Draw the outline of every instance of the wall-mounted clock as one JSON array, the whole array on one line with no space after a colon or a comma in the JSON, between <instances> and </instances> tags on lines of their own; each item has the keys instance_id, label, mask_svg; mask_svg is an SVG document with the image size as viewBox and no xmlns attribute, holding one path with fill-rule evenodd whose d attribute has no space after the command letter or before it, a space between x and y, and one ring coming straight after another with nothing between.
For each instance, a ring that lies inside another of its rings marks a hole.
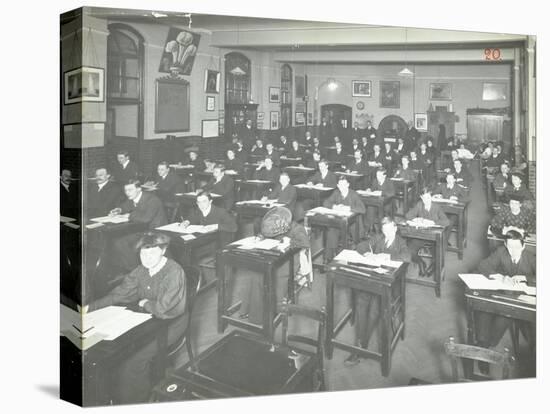
<instances>
[{"instance_id":1,"label":"wall-mounted clock","mask_svg":"<svg viewBox=\"0 0 550 414\"><path fill-rule=\"evenodd\" d=\"M356 104L356 108L359 110L363 110L365 106L364 102L362 101L358 101Z\"/></svg>"}]
</instances>

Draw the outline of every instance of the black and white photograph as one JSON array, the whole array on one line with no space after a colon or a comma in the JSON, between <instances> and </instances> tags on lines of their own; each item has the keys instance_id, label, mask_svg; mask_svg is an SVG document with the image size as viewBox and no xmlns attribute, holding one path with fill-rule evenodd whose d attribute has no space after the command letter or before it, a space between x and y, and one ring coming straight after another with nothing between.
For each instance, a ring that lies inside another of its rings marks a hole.
<instances>
[{"instance_id":1,"label":"black and white photograph","mask_svg":"<svg viewBox=\"0 0 550 414\"><path fill-rule=\"evenodd\" d=\"M63 136L59 145L60 237L60 300L59 307L60 398L81 407L177 402L182 410L192 409L191 401L297 394L295 402L333 391L364 390L348 409L369 410L369 393L412 389L418 392L474 381L498 384L481 399L494 399L505 379L536 381L543 347L537 345L540 288L537 284L537 203L536 32L449 29L434 22L432 28L383 24L385 16L359 22L300 20L284 9L285 18L254 17L255 13L224 14L90 6L60 14L60 114ZM474 413L479 403L465 386L463 396ZM394 412L392 393L376 409ZM75 66L74 50L94 66ZM441 411L462 397L437 402ZM72 102L95 102L78 112ZM307 405L285 409L293 412L305 412Z\"/></svg>"}]
</instances>

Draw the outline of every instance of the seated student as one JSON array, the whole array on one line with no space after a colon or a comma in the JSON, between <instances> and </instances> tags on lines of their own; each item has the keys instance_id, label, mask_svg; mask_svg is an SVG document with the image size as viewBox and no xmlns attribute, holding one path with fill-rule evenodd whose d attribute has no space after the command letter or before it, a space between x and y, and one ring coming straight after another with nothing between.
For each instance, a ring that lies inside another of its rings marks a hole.
<instances>
[{"instance_id":1,"label":"seated student","mask_svg":"<svg viewBox=\"0 0 550 414\"><path fill-rule=\"evenodd\" d=\"M492 149L491 156L487 158L485 162L485 166L489 168L498 168L502 164L504 160L503 158L499 153L499 151L497 147L493 147Z\"/></svg>"},{"instance_id":2,"label":"seated student","mask_svg":"<svg viewBox=\"0 0 550 414\"><path fill-rule=\"evenodd\" d=\"M394 178L397 178L409 181L415 181L417 177L417 173L409 167L409 165L410 161L408 156L406 155L405 155L401 157L401 164L400 168L398 168L394 175Z\"/></svg>"},{"instance_id":3,"label":"seated student","mask_svg":"<svg viewBox=\"0 0 550 414\"><path fill-rule=\"evenodd\" d=\"M342 175L338 180L337 187L327 199L323 202L323 206L327 208L344 211L349 211L361 214L365 214L365 207L362 201L356 192L349 188L349 182L346 176ZM326 245L324 251L324 262L327 263L334 257L341 235L339 229L333 228L329 228L327 231ZM358 220L357 225L362 226L362 220ZM355 232L351 231L353 237L355 237ZM358 242L358 240L353 241Z\"/></svg>"},{"instance_id":4,"label":"seated student","mask_svg":"<svg viewBox=\"0 0 550 414\"><path fill-rule=\"evenodd\" d=\"M304 157L304 153L302 149L300 148L298 140L292 140L291 146L284 155L288 158L302 158Z\"/></svg>"},{"instance_id":5,"label":"seated student","mask_svg":"<svg viewBox=\"0 0 550 414\"><path fill-rule=\"evenodd\" d=\"M382 220L382 233L374 235L367 240L358 244L356 250L361 254L367 257L381 254L385 254L389 255L391 260L395 261L410 262L410 253L407 247L406 241L397 234L397 226L391 217L386 216ZM380 296L363 291L356 291L355 296L355 333L357 346L367 349L370 339L378 321L380 313ZM345 365L352 366L360 362L359 356L353 352L345 360Z\"/></svg>"},{"instance_id":6,"label":"seated student","mask_svg":"<svg viewBox=\"0 0 550 414\"><path fill-rule=\"evenodd\" d=\"M257 138L255 143L252 147L250 153L250 155L254 156L263 157L265 156L267 151L266 150L264 146L263 140L259 138Z\"/></svg>"},{"instance_id":7,"label":"seated student","mask_svg":"<svg viewBox=\"0 0 550 414\"><path fill-rule=\"evenodd\" d=\"M270 181L274 183L278 182L280 171L279 169L273 166L273 162L270 158L266 158L257 168L254 174L254 179L268 181Z\"/></svg>"},{"instance_id":8,"label":"seated student","mask_svg":"<svg viewBox=\"0 0 550 414\"><path fill-rule=\"evenodd\" d=\"M354 159L348 162L346 172L351 173L355 173L364 175L364 177L360 180L357 183L358 188L363 188L369 184L370 182L371 173L372 169L368 164L363 158L362 150L357 149L354 153Z\"/></svg>"},{"instance_id":9,"label":"seated student","mask_svg":"<svg viewBox=\"0 0 550 414\"><path fill-rule=\"evenodd\" d=\"M149 232L139 238L137 245L141 264L137 265L130 273L125 276L121 284L116 287L104 297L82 307L81 312L91 311L113 305L122 305L136 303L146 312L151 313L156 319L174 319L174 323L169 326L167 344L170 345L177 340L186 326L186 318L175 319L186 312L186 282L184 272L180 265L165 255L169 240L168 236L159 233ZM158 351L158 338L155 336L139 347L137 351L125 358L113 374L115 376L114 393L117 404L134 404L148 401L152 386L150 376L151 361Z\"/></svg>"},{"instance_id":10,"label":"seated student","mask_svg":"<svg viewBox=\"0 0 550 414\"><path fill-rule=\"evenodd\" d=\"M391 175L396 167L397 159L396 155L392 148L392 144L389 142L385 142L384 145L384 150L383 154L384 160L384 164L383 166L389 173Z\"/></svg>"},{"instance_id":11,"label":"seated student","mask_svg":"<svg viewBox=\"0 0 550 414\"><path fill-rule=\"evenodd\" d=\"M512 194L507 205L502 205L491 221L490 228L491 232L498 237L500 237L506 234L508 230L512 229L520 232L524 235L527 233L532 233L536 230L534 214L522 205L523 199L519 194Z\"/></svg>"},{"instance_id":12,"label":"seated student","mask_svg":"<svg viewBox=\"0 0 550 414\"><path fill-rule=\"evenodd\" d=\"M310 247L310 242L309 237L304 227L294 221L291 211L284 207L276 207L266 213L261 222L261 230L260 237L280 240L290 248L300 248L299 257L300 267L295 277L298 281L312 272L311 265L307 252ZM247 279L239 315L241 319L249 319L250 323L262 324L263 308L263 283L262 278L254 274ZM286 287L287 274L282 273L275 281L276 300L280 302Z\"/></svg>"},{"instance_id":13,"label":"seated student","mask_svg":"<svg viewBox=\"0 0 550 414\"><path fill-rule=\"evenodd\" d=\"M166 161L161 161L157 167L157 175L154 181L150 181L144 184L151 186L156 183L157 187L156 195L164 202L174 201L174 194L184 192L183 183L179 176L170 170L169 165Z\"/></svg>"},{"instance_id":14,"label":"seated student","mask_svg":"<svg viewBox=\"0 0 550 414\"><path fill-rule=\"evenodd\" d=\"M376 143L377 144L374 144L372 153L368 155L367 160L368 163L370 167L376 168L383 167L385 162L384 155L381 151L381 149L380 144Z\"/></svg>"},{"instance_id":15,"label":"seated student","mask_svg":"<svg viewBox=\"0 0 550 414\"><path fill-rule=\"evenodd\" d=\"M493 152L493 148L495 148L495 147L493 142L489 142L485 143L480 144L480 158L484 160L486 160L492 156Z\"/></svg>"},{"instance_id":16,"label":"seated student","mask_svg":"<svg viewBox=\"0 0 550 414\"><path fill-rule=\"evenodd\" d=\"M453 164L453 168L451 170L456 178L456 182L461 185L470 188L471 184L472 184L473 178L469 170L464 167L463 163L460 159L456 159Z\"/></svg>"},{"instance_id":17,"label":"seated student","mask_svg":"<svg viewBox=\"0 0 550 414\"><path fill-rule=\"evenodd\" d=\"M198 209L194 209L188 218L181 223L182 227L187 227L188 225L217 226L219 236L218 240L221 248L225 246L233 241L234 235L237 231L237 224L235 219L226 209L212 205L212 197L210 193L205 191L198 195L196 201Z\"/></svg>"},{"instance_id":18,"label":"seated student","mask_svg":"<svg viewBox=\"0 0 550 414\"><path fill-rule=\"evenodd\" d=\"M463 202L467 200L468 196L467 192L467 188L460 185L456 183L456 179L453 173L450 171L446 173L446 182L438 185L433 192L435 198L440 198Z\"/></svg>"},{"instance_id":19,"label":"seated student","mask_svg":"<svg viewBox=\"0 0 550 414\"><path fill-rule=\"evenodd\" d=\"M239 140L238 134L237 132L233 132L231 138L231 144L226 148L236 149L238 140Z\"/></svg>"},{"instance_id":20,"label":"seated student","mask_svg":"<svg viewBox=\"0 0 550 414\"><path fill-rule=\"evenodd\" d=\"M408 155L409 152L407 147L405 144L404 138L400 137L399 137L397 142L397 146L393 149L397 157L397 160L401 160L401 159L404 155Z\"/></svg>"},{"instance_id":21,"label":"seated student","mask_svg":"<svg viewBox=\"0 0 550 414\"><path fill-rule=\"evenodd\" d=\"M522 172L517 170L511 172L511 185L504 188L504 200L509 201L514 194L521 197L527 209L534 211L535 207L534 199L533 194L529 191L524 183L524 176Z\"/></svg>"},{"instance_id":22,"label":"seated student","mask_svg":"<svg viewBox=\"0 0 550 414\"><path fill-rule=\"evenodd\" d=\"M417 153L418 160L422 167L422 170L424 181L427 184L431 183L434 177L434 155L427 151L427 146L425 142L422 142L419 147L419 151Z\"/></svg>"},{"instance_id":23,"label":"seated student","mask_svg":"<svg viewBox=\"0 0 550 414\"><path fill-rule=\"evenodd\" d=\"M124 187L124 191L128 199L119 206L111 211L110 215L126 214L129 213L129 221L133 222L146 224L149 229L154 229L160 226L167 224L167 220L164 208L160 199L152 193L142 192L141 186L139 180L130 180ZM139 238L139 234L131 234L116 239L114 245L115 256L118 260L118 263L123 270L130 271L137 266L137 259L134 248L136 242Z\"/></svg>"},{"instance_id":24,"label":"seated student","mask_svg":"<svg viewBox=\"0 0 550 414\"><path fill-rule=\"evenodd\" d=\"M296 188L290 184L290 177L286 172L282 172L279 177L279 182L272 190L267 192L262 199L264 201L270 200L274 200L278 203L284 203L289 210L295 215L295 209L296 205L297 193Z\"/></svg>"},{"instance_id":25,"label":"seated student","mask_svg":"<svg viewBox=\"0 0 550 414\"><path fill-rule=\"evenodd\" d=\"M395 190L393 182L387 178L387 170L383 168L378 168L376 172L376 176L370 185L367 191L375 192L380 191L383 198L390 197L395 194ZM365 221L365 233L369 233L373 228L378 233L378 229L374 228L377 221L377 208L369 205L366 210ZM391 205L389 204L384 207L384 214L391 214Z\"/></svg>"},{"instance_id":26,"label":"seated student","mask_svg":"<svg viewBox=\"0 0 550 414\"><path fill-rule=\"evenodd\" d=\"M336 188L337 184L337 176L333 172L329 170L327 160L321 159L318 164L318 170L309 180L307 184L310 185L320 185L324 187L332 188Z\"/></svg>"},{"instance_id":27,"label":"seated student","mask_svg":"<svg viewBox=\"0 0 550 414\"><path fill-rule=\"evenodd\" d=\"M80 198L78 189L72 182L72 175L71 171L67 169L63 169L60 178L60 214L65 217L76 218L80 216L79 209L80 211Z\"/></svg>"},{"instance_id":28,"label":"seated student","mask_svg":"<svg viewBox=\"0 0 550 414\"><path fill-rule=\"evenodd\" d=\"M341 166L345 166L348 162L348 158L344 151L343 151L341 142L337 141L335 144L335 149L331 151L330 152L328 157L331 162L339 164Z\"/></svg>"},{"instance_id":29,"label":"seated student","mask_svg":"<svg viewBox=\"0 0 550 414\"><path fill-rule=\"evenodd\" d=\"M363 153L363 149L362 148L359 144L359 140L356 136L352 139L352 143L350 148L349 153L353 155L355 152L356 151L358 150Z\"/></svg>"},{"instance_id":30,"label":"seated student","mask_svg":"<svg viewBox=\"0 0 550 414\"><path fill-rule=\"evenodd\" d=\"M193 165L196 171L203 171L206 169L206 165L204 161L200 156L199 158L198 150L194 149L191 149L188 154L188 159L186 163L188 165Z\"/></svg>"},{"instance_id":31,"label":"seated student","mask_svg":"<svg viewBox=\"0 0 550 414\"><path fill-rule=\"evenodd\" d=\"M248 159L248 150L247 152L244 148L243 140L239 139L236 146L234 150L235 154L235 157L243 162L243 165Z\"/></svg>"},{"instance_id":32,"label":"seated student","mask_svg":"<svg viewBox=\"0 0 550 414\"><path fill-rule=\"evenodd\" d=\"M274 148L273 144L269 141L266 145L266 152L265 156L271 158L275 167L280 167L280 153L276 150Z\"/></svg>"},{"instance_id":33,"label":"seated student","mask_svg":"<svg viewBox=\"0 0 550 414\"><path fill-rule=\"evenodd\" d=\"M436 225L447 227L450 223L446 215L438 205L432 202L432 195L429 187L424 187L420 193L420 201L406 213L406 220L412 220L417 218L421 218L425 220L425 224ZM412 257L412 261L419 266L419 277L428 277L428 274L426 270L426 265L419 255L419 251L424 245L426 241L413 239L409 243L409 247Z\"/></svg>"},{"instance_id":34,"label":"seated student","mask_svg":"<svg viewBox=\"0 0 550 414\"><path fill-rule=\"evenodd\" d=\"M413 149L410 153L410 160L409 165L411 169L417 172L422 171L423 173L423 169L424 165L418 158L417 152Z\"/></svg>"},{"instance_id":35,"label":"seated student","mask_svg":"<svg viewBox=\"0 0 550 414\"><path fill-rule=\"evenodd\" d=\"M320 141L318 137L314 137L313 140L313 146L311 147L311 151L312 153L316 151L320 153L322 158L326 155L326 153L325 149L321 147Z\"/></svg>"},{"instance_id":36,"label":"seated student","mask_svg":"<svg viewBox=\"0 0 550 414\"><path fill-rule=\"evenodd\" d=\"M234 149L228 149L226 153L225 167L226 171L230 170L231 171L235 171L239 176L243 176L244 174L244 163L242 159L235 156L235 152Z\"/></svg>"},{"instance_id":37,"label":"seated student","mask_svg":"<svg viewBox=\"0 0 550 414\"><path fill-rule=\"evenodd\" d=\"M500 171L495 177L493 181L493 188L496 190L504 190L508 186L512 184L511 182L510 167L507 162L503 162L500 166Z\"/></svg>"},{"instance_id":38,"label":"seated student","mask_svg":"<svg viewBox=\"0 0 550 414\"><path fill-rule=\"evenodd\" d=\"M313 168L316 170L318 169L318 165L321 159L321 155L319 151L315 150L316 151L313 151L310 158L307 158L305 162L305 166L309 168ZM301 165L304 165L303 161Z\"/></svg>"},{"instance_id":39,"label":"seated student","mask_svg":"<svg viewBox=\"0 0 550 414\"><path fill-rule=\"evenodd\" d=\"M223 206L226 210L231 210L235 202L235 195L234 182L233 178L225 174L225 167L221 164L216 164L213 169L213 176L209 183L204 187L205 190L212 193L217 194L222 196Z\"/></svg>"},{"instance_id":40,"label":"seated student","mask_svg":"<svg viewBox=\"0 0 550 414\"><path fill-rule=\"evenodd\" d=\"M120 204L122 201L123 194L121 188L115 183L110 180L111 177L106 168L98 168L95 172L95 183L89 186L88 191L87 214L88 218L94 218L108 215L110 211Z\"/></svg>"},{"instance_id":41,"label":"seated student","mask_svg":"<svg viewBox=\"0 0 550 414\"><path fill-rule=\"evenodd\" d=\"M536 259L534 254L525 249L523 237L518 231L510 230L505 235L505 245L501 246L488 257L479 263L478 272L490 278L499 279L512 286L522 283L520 276L525 277L527 286L536 286ZM476 336L478 345L485 348L496 347L510 325L511 320L509 318L491 313L477 312ZM522 321L518 321L521 329L525 328L530 343L534 343L535 337L534 331L535 326ZM486 372L489 367L485 366Z\"/></svg>"},{"instance_id":42,"label":"seated student","mask_svg":"<svg viewBox=\"0 0 550 414\"><path fill-rule=\"evenodd\" d=\"M136 163L130 160L129 152L125 150L121 150L117 152L117 165L113 169L114 180L120 185L123 185L129 181L138 178L139 169Z\"/></svg>"},{"instance_id":43,"label":"seated student","mask_svg":"<svg viewBox=\"0 0 550 414\"><path fill-rule=\"evenodd\" d=\"M278 150L280 154L285 154L287 150L289 150L291 146L291 144L288 139L285 135L281 135L279 139L279 142L275 145Z\"/></svg>"},{"instance_id":44,"label":"seated student","mask_svg":"<svg viewBox=\"0 0 550 414\"><path fill-rule=\"evenodd\" d=\"M303 151L308 153L311 152L311 148L313 145L313 139L310 131L306 131L305 134L303 141L300 144L300 146L305 150Z\"/></svg>"}]
</instances>

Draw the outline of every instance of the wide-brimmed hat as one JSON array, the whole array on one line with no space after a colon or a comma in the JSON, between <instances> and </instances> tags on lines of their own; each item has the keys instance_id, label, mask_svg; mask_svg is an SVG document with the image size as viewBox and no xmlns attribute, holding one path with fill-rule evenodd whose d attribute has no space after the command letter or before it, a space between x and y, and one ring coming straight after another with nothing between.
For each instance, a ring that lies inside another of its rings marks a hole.
<instances>
[{"instance_id":1,"label":"wide-brimmed hat","mask_svg":"<svg viewBox=\"0 0 550 414\"><path fill-rule=\"evenodd\" d=\"M263 218L261 224L261 232L264 237L275 237L284 234L288 232L290 228L290 224L292 220L292 213L288 208L284 207L275 207L268 211Z\"/></svg>"}]
</instances>

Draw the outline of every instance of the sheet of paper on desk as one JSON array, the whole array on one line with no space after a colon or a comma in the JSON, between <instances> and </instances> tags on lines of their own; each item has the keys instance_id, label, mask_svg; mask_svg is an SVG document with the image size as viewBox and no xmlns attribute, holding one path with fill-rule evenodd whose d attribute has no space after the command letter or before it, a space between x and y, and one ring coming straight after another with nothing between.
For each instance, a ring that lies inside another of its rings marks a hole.
<instances>
[{"instance_id":1,"label":"sheet of paper on desk","mask_svg":"<svg viewBox=\"0 0 550 414\"><path fill-rule=\"evenodd\" d=\"M535 296L525 295L519 295L518 298L518 300L520 300L532 305L536 305L536 298Z\"/></svg>"},{"instance_id":2,"label":"sheet of paper on desk","mask_svg":"<svg viewBox=\"0 0 550 414\"><path fill-rule=\"evenodd\" d=\"M182 225L179 222L173 223L167 225L156 228L158 230L162 230L185 234L200 233L207 233L216 230L209 226L195 225L189 225L185 227L181 226Z\"/></svg>"},{"instance_id":3,"label":"sheet of paper on desk","mask_svg":"<svg viewBox=\"0 0 550 414\"><path fill-rule=\"evenodd\" d=\"M60 222L63 223L69 223L75 221L77 221L75 220L77 219L63 216L60 216Z\"/></svg>"},{"instance_id":4,"label":"sheet of paper on desk","mask_svg":"<svg viewBox=\"0 0 550 414\"><path fill-rule=\"evenodd\" d=\"M104 322L99 326L98 331L105 336L105 340L113 340L131 329L152 318L152 314L134 312L126 309L117 317Z\"/></svg>"},{"instance_id":5,"label":"sheet of paper on desk","mask_svg":"<svg viewBox=\"0 0 550 414\"><path fill-rule=\"evenodd\" d=\"M87 230L88 229L92 229L104 226L104 224L102 223L94 223L86 225Z\"/></svg>"},{"instance_id":6,"label":"sheet of paper on desk","mask_svg":"<svg viewBox=\"0 0 550 414\"><path fill-rule=\"evenodd\" d=\"M64 223L64 227L65 226L75 229L79 229L80 227L80 226L74 223L66 222L68 223Z\"/></svg>"},{"instance_id":7,"label":"sheet of paper on desk","mask_svg":"<svg viewBox=\"0 0 550 414\"><path fill-rule=\"evenodd\" d=\"M397 268L403 263L399 261L395 261L391 260L389 254L379 254L368 257L362 255L356 251L352 250L344 249L334 258L334 260L350 262L359 263L374 266L379 266L383 265L391 267Z\"/></svg>"},{"instance_id":8,"label":"sheet of paper on desk","mask_svg":"<svg viewBox=\"0 0 550 414\"><path fill-rule=\"evenodd\" d=\"M254 236L246 238L233 243L233 245L238 245L239 248L247 250L256 249L270 250L276 247L280 244L280 241L275 239L270 239L268 238L260 240Z\"/></svg>"},{"instance_id":9,"label":"sheet of paper on desk","mask_svg":"<svg viewBox=\"0 0 550 414\"><path fill-rule=\"evenodd\" d=\"M322 186L316 185L298 184L296 184L295 187L300 188L308 188L312 189L325 190L325 191L329 190L333 190L333 188L329 187L325 187L321 185Z\"/></svg>"},{"instance_id":10,"label":"sheet of paper on desk","mask_svg":"<svg viewBox=\"0 0 550 414\"><path fill-rule=\"evenodd\" d=\"M354 214L350 211L343 211L331 209L324 207L316 207L316 208L309 210L306 214L306 215L309 213L316 214L331 215L335 215L344 217L348 217Z\"/></svg>"},{"instance_id":11,"label":"sheet of paper on desk","mask_svg":"<svg viewBox=\"0 0 550 414\"><path fill-rule=\"evenodd\" d=\"M361 195L372 196L378 196L376 197L382 196L382 192L381 190L375 191L357 190L356 192Z\"/></svg>"},{"instance_id":12,"label":"sheet of paper on desk","mask_svg":"<svg viewBox=\"0 0 550 414\"><path fill-rule=\"evenodd\" d=\"M95 218L93 218L90 220L99 223L115 223L113 224L128 222L129 220L129 215L127 214L122 214L124 215L108 216L101 217Z\"/></svg>"},{"instance_id":13,"label":"sheet of paper on desk","mask_svg":"<svg viewBox=\"0 0 550 414\"><path fill-rule=\"evenodd\" d=\"M499 290L516 291L523 292L527 294L536 294L536 289L528 286L522 283L513 285L504 283L499 280L490 279L481 274L457 274L469 288L473 290Z\"/></svg>"},{"instance_id":14,"label":"sheet of paper on desk","mask_svg":"<svg viewBox=\"0 0 550 414\"><path fill-rule=\"evenodd\" d=\"M433 198L432 196L432 201L442 203L458 204L457 200L453 200L444 198Z\"/></svg>"},{"instance_id":15,"label":"sheet of paper on desk","mask_svg":"<svg viewBox=\"0 0 550 414\"><path fill-rule=\"evenodd\" d=\"M180 236L183 240L188 241L195 239L197 238L192 234L185 234L181 236Z\"/></svg>"},{"instance_id":16,"label":"sheet of paper on desk","mask_svg":"<svg viewBox=\"0 0 550 414\"><path fill-rule=\"evenodd\" d=\"M253 183L270 183L270 181L264 180L248 180L244 182Z\"/></svg>"}]
</instances>

